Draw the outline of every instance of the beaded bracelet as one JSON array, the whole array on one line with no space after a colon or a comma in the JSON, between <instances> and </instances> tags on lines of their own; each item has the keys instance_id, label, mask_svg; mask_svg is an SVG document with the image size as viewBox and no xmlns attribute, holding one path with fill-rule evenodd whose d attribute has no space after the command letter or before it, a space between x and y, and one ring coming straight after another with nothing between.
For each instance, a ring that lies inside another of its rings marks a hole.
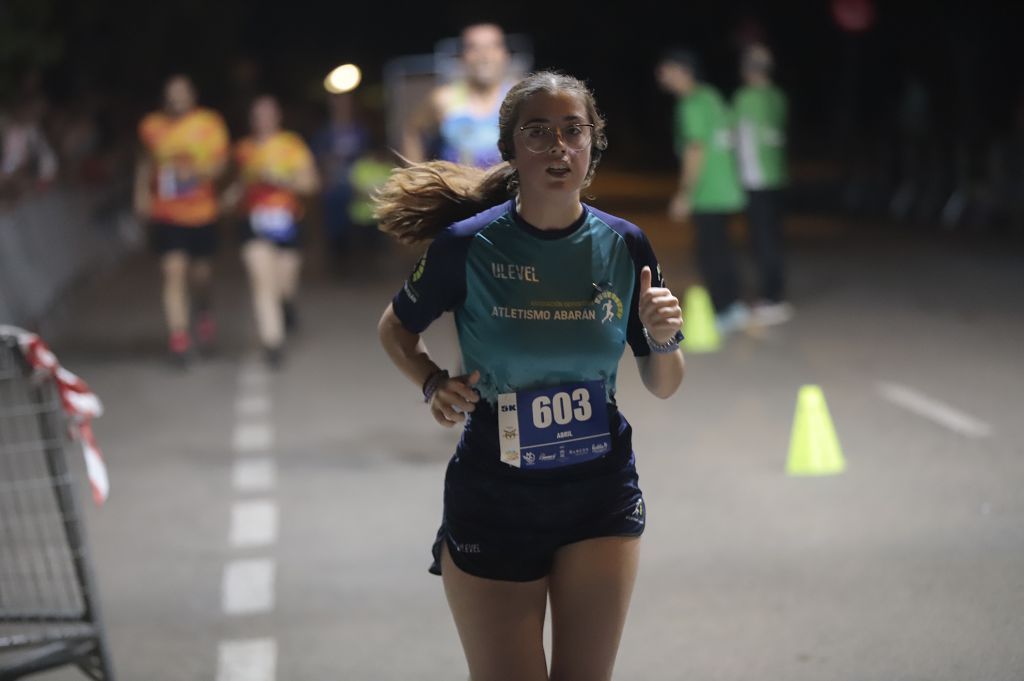
<instances>
[{"instance_id":1,"label":"beaded bracelet","mask_svg":"<svg viewBox=\"0 0 1024 681\"><path fill-rule=\"evenodd\" d=\"M449 373L447 370L437 369L427 377L422 387L422 391L425 403L429 403L438 389L449 377Z\"/></svg>"},{"instance_id":2,"label":"beaded bracelet","mask_svg":"<svg viewBox=\"0 0 1024 681\"><path fill-rule=\"evenodd\" d=\"M664 354L675 352L679 347L680 341L684 338L682 333L679 331L668 341L664 343L659 343L653 340L644 326L642 333L650 349L655 353Z\"/></svg>"}]
</instances>

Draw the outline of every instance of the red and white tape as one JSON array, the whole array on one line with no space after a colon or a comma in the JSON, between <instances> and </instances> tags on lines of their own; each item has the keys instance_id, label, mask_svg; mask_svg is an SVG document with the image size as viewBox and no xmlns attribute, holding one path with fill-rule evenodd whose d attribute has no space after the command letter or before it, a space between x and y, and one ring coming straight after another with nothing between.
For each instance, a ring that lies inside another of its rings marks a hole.
<instances>
[{"instance_id":1,"label":"red and white tape","mask_svg":"<svg viewBox=\"0 0 1024 681\"><path fill-rule=\"evenodd\" d=\"M106 467L92 429L92 419L101 416L103 412L102 403L81 378L61 366L54 354L37 335L16 327L0 326L0 336L14 337L23 355L30 366L36 371L52 376L57 386L61 402L70 419L72 436L82 443L87 473L95 503L101 506L109 494L109 482Z\"/></svg>"}]
</instances>

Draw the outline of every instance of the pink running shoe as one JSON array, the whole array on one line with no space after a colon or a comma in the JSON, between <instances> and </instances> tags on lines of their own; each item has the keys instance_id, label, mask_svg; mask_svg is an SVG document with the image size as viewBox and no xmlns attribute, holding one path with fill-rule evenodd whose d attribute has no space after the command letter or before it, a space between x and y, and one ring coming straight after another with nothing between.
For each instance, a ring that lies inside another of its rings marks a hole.
<instances>
[{"instance_id":1,"label":"pink running shoe","mask_svg":"<svg viewBox=\"0 0 1024 681\"><path fill-rule=\"evenodd\" d=\"M202 351L206 351L210 350L216 340L217 330L215 320L209 312L204 311L198 314L195 328L196 332L197 344Z\"/></svg>"},{"instance_id":2,"label":"pink running shoe","mask_svg":"<svg viewBox=\"0 0 1024 681\"><path fill-rule=\"evenodd\" d=\"M177 366L184 367L188 364L189 356L191 349L191 340L187 331L175 331L170 334L168 346L172 362Z\"/></svg>"}]
</instances>

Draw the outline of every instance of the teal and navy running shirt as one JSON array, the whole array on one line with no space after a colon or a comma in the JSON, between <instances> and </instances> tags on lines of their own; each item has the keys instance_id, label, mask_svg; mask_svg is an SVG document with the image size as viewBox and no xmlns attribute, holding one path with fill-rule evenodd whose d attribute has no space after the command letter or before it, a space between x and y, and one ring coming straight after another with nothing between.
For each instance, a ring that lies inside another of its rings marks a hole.
<instances>
[{"instance_id":1,"label":"teal and navy running shirt","mask_svg":"<svg viewBox=\"0 0 1024 681\"><path fill-rule=\"evenodd\" d=\"M511 200L448 227L437 236L393 301L394 311L407 331L419 334L446 310L454 313L465 373L480 370L481 377L476 387L482 398L467 421L457 455L463 460L497 472L510 469L499 461L497 395L583 381L604 382L613 447L607 456L573 467L577 473L610 465L621 465L631 459L630 427L615 405L615 383L618 364L627 342L637 357L650 354L637 312L639 273L646 264L653 272L653 286L663 286L660 269L647 238L636 225L585 205L580 219L561 230L539 230L521 219Z\"/></svg>"}]
</instances>

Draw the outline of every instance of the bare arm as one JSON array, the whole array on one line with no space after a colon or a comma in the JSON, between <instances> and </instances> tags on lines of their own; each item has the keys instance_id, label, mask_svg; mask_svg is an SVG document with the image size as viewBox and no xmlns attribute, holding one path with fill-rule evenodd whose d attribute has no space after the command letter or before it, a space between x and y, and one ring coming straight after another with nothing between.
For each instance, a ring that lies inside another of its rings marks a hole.
<instances>
[{"instance_id":1,"label":"bare arm","mask_svg":"<svg viewBox=\"0 0 1024 681\"><path fill-rule=\"evenodd\" d=\"M427 349L420 335L412 333L404 328L394 311L393 306L389 303L378 324L378 333L381 344L396 367L420 389L430 376L439 370L438 365L431 360ZM450 427L465 419L465 413L472 412L479 397L471 387L479 379L479 373L475 371L473 375L450 378L442 384L434 394L430 402L431 413L442 426Z\"/></svg>"},{"instance_id":2,"label":"bare arm","mask_svg":"<svg viewBox=\"0 0 1024 681\"><path fill-rule=\"evenodd\" d=\"M220 197L220 205L222 210L227 211L232 211L236 209L241 202L244 195L245 189L241 174L235 166L230 174L228 183Z\"/></svg>"},{"instance_id":3,"label":"bare arm","mask_svg":"<svg viewBox=\"0 0 1024 681\"><path fill-rule=\"evenodd\" d=\"M136 161L134 177L133 202L135 212L141 219L147 219L150 213L151 201L150 189L151 185L153 168L151 158L146 154L140 153Z\"/></svg>"},{"instance_id":4,"label":"bare arm","mask_svg":"<svg viewBox=\"0 0 1024 681\"><path fill-rule=\"evenodd\" d=\"M671 219L678 222L682 222L688 218L691 212L691 204L692 194L703 167L704 161L704 150L700 143L692 142L684 147L680 168L678 188L669 205L669 214Z\"/></svg>"},{"instance_id":5,"label":"bare arm","mask_svg":"<svg viewBox=\"0 0 1024 681\"><path fill-rule=\"evenodd\" d=\"M218 126L217 134L219 138L217 146L218 148L218 154L214 161L204 174L208 180L215 182L221 179L233 164L231 164L233 155L229 131L224 121L217 116Z\"/></svg>"},{"instance_id":6,"label":"bare arm","mask_svg":"<svg viewBox=\"0 0 1024 681\"><path fill-rule=\"evenodd\" d=\"M410 161L414 163L419 163L425 161L425 150L418 129L409 124L403 132L402 145L403 143L402 155Z\"/></svg>"},{"instance_id":7,"label":"bare arm","mask_svg":"<svg viewBox=\"0 0 1024 681\"><path fill-rule=\"evenodd\" d=\"M268 177L267 181L284 186L288 189L302 196L307 197L313 195L320 189L320 179L314 162L310 156L309 163L296 171L289 178ZM240 173L236 173L231 182L222 194L221 204L224 209L234 209L240 202L245 192L245 185Z\"/></svg>"},{"instance_id":8,"label":"bare arm","mask_svg":"<svg viewBox=\"0 0 1024 681\"><path fill-rule=\"evenodd\" d=\"M411 333L404 328L394 311L393 305L389 304L378 323L378 333L381 344L396 367L411 381L418 387L422 386L426 379L440 368L430 359L428 351L420 335Z\"/></svg>"},{"instance_id":9,"label":"bare arm","mask_svg":"<svg viewBox=\"0 0 1024 681\"><path fill-rule=\"evenodd\" d=\"M677 350L671 353L653 353L649 355L636 358L639 372L645 387L654 395L662 399L666 399L672 396L677 391L681 384L685 373L685 361L681 351Z\"/></svg>"},{"instance_id":10,"label":"bare arm","mask_svg":"<svg viewBox=\"0 0 1024 681\"><path fill-rule=\"evenodd\" d=\"M685 147L683 155L683 161L680 176L679 191L685 194L688 198L691 196L702 171L704 163L704 151L703 147L700 143L692 142Z\"/></svg>"},{"instance_id":11,"label":"bare arm","mask_svg":"<svg viewBox=\"0 0 1024 681\"><path fill-rule=\"evenodd\" d=\"M292 187L295 192L303 196L310 196L316 193L320 188L320 182L318 173L314 164L312 162L297 172L292 184Z\"/></svg>"},{"instance_id":12,"label":"bare arm","mask_svg":"<svg viewBox=\"0 0 1024 681\"><path fill-rule=\"evenodd\" d=\"M214 181L218 180L224 175L228 168L229 164L229 160L227 155L226 155L215 162L206 172L200 174L202 178Z\"/></svg>"},{"instance_id":13,"label":"bare arm","mask_svg":"<svg viewBox=\"0 0 1024 681\"><path fill-rule=\"evenodd\" d=\"M283 188L305 197L310 196L318 191L320 187L319 175L312 160L308 165L284 175L265 170L262 178L264 182Z\"/></svg>"}]
</instances>

